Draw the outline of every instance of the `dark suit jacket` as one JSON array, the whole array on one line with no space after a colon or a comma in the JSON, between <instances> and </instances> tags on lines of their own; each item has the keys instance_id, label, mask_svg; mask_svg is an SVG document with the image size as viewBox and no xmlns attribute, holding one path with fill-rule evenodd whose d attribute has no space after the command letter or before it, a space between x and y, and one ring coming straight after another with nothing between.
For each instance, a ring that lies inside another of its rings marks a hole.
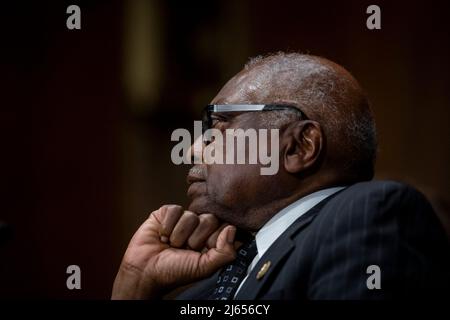
<instances>
[{"instance_id":1,"label":"dark suit jacket","mask_svg":"<svg viewBox=\"0 0 450 320\"><path fill-rule=\"evenodd\" d=\"M446 235L430 205L423 195L411 187L400 183L389 181L371 181L355 184L335 194L316 205L291 225L276 241L261 258L238 293L236 299L373 299L421 297L429 298L436 296L442 298L449 295L450 247ZM198 283L179 295L176 299L206 299L214 289L218 272L211 277ZM373 272L366 273L369 265L377 265L380 269L381 289L368 289L367 281ZM260 280L256 280L256 275L266 261L271 261L270 268Z\"/></svg>"}]
</instances>

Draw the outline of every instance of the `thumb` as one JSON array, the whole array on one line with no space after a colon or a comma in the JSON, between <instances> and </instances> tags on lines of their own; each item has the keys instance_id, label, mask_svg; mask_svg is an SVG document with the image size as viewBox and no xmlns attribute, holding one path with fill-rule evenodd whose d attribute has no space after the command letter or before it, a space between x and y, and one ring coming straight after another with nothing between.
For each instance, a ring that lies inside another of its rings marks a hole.
<instances>
[{"instance_id":1,"label":"thumb","mask_svg":"<svg viewBox=\"0 0 450 320\"><path fill-rule=\"evenodd\" d=\"M216 246L217 247L209 249L206 253L201 256L200 261L200 269L203 270L204 274L211 274L217 271L218 269L231 262L236 258L236 252L234 246L234 242L236 234L236 227L232 226L226 226L220 233L217 239Z\"/></svg>"}]
</instances>

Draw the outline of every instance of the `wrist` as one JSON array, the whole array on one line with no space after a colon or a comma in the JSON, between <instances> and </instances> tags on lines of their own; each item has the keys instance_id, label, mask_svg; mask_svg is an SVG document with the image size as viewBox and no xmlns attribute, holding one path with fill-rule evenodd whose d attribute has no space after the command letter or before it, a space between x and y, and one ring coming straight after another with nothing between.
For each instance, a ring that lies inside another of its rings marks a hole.
<instances>
[{"instance_id":1,"label":"wrist","mask_svg":"<svg viewBox=\"0 0 450 320\"><path fill-rule=\"evenodd\" d=\"M145 276L143 272L138 271L128 266L121 265L114 282L111 298L113 300L148 300L161 298L162 294L160 289L152 280Z\"/></svg>"}]
</instances>

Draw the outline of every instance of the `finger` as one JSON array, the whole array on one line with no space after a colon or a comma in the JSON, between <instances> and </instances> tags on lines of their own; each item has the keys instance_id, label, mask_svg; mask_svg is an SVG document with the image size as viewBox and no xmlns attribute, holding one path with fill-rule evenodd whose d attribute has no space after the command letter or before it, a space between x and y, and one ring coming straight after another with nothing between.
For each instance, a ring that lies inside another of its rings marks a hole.
<instances>
[{"instance_id":1,"label":"finger","mask_svg":"<svg viewBox=\"0 0 450 320\"><path fill-rule=\"evenodd\" d=\"M189 237L195 229L199 223L199 217L192 212L188 211L184 211L183 215L181 217L176 224L170 236L170 245L174 247L181 248L186 242Z\"/></svg>"},{"instance_id":2,"label":"finger","mask_svg":"<svg viewBox=\"0 0 450 320\"><path fill-rule=\"evenodd\" d=\"M210 235L214 232L219 228L219 221L214 215L210 214L202 214L198 216L199 218L199 223L195 229L188 239L187 243L189 247L195 250L200 250L205 247L206 242Z\"/></svg>"},{"instance_id":3,"label":"finger","mask_svg":"<svg viewBox=\"0 0 450 320\"><path fill-rule=\"evenodd\" d=\"M208 249L213 248L215 248L217 241L219 235L223 229L230 225L227 223L223 223L215 232L211 234L207 240L206 245L206 246Z\"/></svg>"},{"instance_id":4,"label":"finger","mask_svg":"<svg viewBox=\"0 0 450 320\"><path fill-rule=\"evenodd\" d=\"M162 220L163 218L162 225L160 230L161 240L163 242L168 242L171 234L176 224L179 220L183 213L183 207L176 205L166 205L161 207L160 211L162 211Z\"/></svg>"},{"instance_id":5,"label":"finger","mask_svg":"<svg viewBox=\"0 0 450 320\"><path fill-rule=\"evenodd\" d=\"M236 251L234 247L234 241L236 233L236 229L234 226L228 225L219 234L215 248L210 249L204 254L200 257L199 266L200 269L203 274L206 275L210 274L216 271L220 268L234 260L236 256Z\"/></svg>"}]
</instances>

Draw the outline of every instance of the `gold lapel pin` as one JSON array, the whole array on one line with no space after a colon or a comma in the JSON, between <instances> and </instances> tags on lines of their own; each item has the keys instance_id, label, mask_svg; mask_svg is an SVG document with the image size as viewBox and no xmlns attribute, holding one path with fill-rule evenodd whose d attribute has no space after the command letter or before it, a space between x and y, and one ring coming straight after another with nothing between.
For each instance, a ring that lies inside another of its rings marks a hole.
<instances>
[{"instance_id":1,"label":"gold lapel pin","mask_svg":"<svg viewBox=\"0 0 450 320\"><path fill-rule=\"evenodd\" d=\"M259 271L256 276L256 279L259 280L265 275L270 267L271 263L272 262L269 261L265 262Z\"/></svg>"}]
</instances>

